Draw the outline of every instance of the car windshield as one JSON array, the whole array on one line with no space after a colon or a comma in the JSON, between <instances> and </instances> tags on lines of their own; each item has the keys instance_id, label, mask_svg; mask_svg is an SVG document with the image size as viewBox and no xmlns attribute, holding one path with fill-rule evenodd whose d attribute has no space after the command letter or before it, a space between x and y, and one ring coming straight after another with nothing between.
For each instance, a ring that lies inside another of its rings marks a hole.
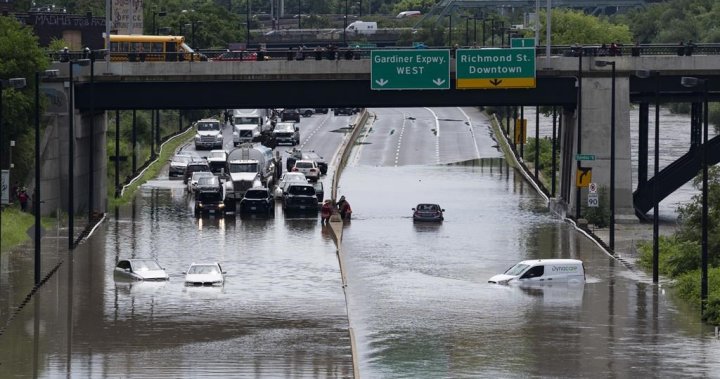
<instances>
[{"instance_id":1,"label":"car windshield","mask_svg":"<svg viewBox=\"0 0 720 379\"><path fill-rule=\"evenodd\" d=\"M422 211L437 211L439 210L439 206L435 204L420 204L417 206L417 210Z\"/></svg>"},{"instance_id":2,"label":"car windshield","mask_svg":"<svg viewBox=\"0 0 720 379\"><path fill-rule=\"evenodd\" d=\"M295 185L297 186L290 186L289 190L287 191L292 195L300 195L315 196L315 192L313 187L311 186L299 186Z\"/></svg>"},{"instance_id":3,"label":"car windshield","mask_svg":"<svg viewBox=\"0 0 720 379\"><path fill-rule=\"evenodd\" d=\"M305 178L304 174L300 173L286 173L281 180L284 182L306 182L306 178Z\"/></svg>"},{"instance_id":4,"label":"car windshield","mask_svg":"<svg viewBox=\"0 0 720 379\"><path fill-rule=\"evenodd\" d=\"M218 131L222 128L220 128L220 124L217 122L199 122L198 121L197 126L198 131Z\"/></svg>"},{"instance_id":5,"label":"car windshield","mask_svg":"<svg viewBox=\"0 0 720 379\"><path fill-rule=\"evenodd\" d=\"M202 176L198 178L198 186L212 186L217 185L219 184L218 179L214 176Z\"/></svg>"},{"instance_id":6,"label":"car windshield","mask_svg":"<svg viewBox=\"0 0 720 379\"><path fill-rule=\"evenodd\" d=\"M259 124L259 119L256 117L235 117L235 123L236 125L240 124L247 125L245 124L255 125Z\"/></svg>"},{"instance_id":7,"label":"car windshield","mask_svg":"<svg viewBox=\"0 0 720 379\"><path fill-rule=\"evenodd\" d=\"M145 271L158 270L162 270L158 263L153 260L133 260L131 264L132 264L133 271Z\"/></svg>"},{"instance_id":8,"label":"car windshield","mask_svg":"<svg viewBox=\"0 0 720 379\"><path fill-rule=\"evenodd\" d=\"M268 197L268 195L266 191L258 190L249 190L245 193L244 197L250 199L263 199Z\"/></svg>"},{"instance_id":9,"label":"car windshield","mask_svg":"<svg viewBox=\"0 0 720 379\"><path fill-rule=\"evenodd\" d=\"M193 159L189 156L175 156L173 159L173 163L187 163L191 161Z\"/></svg>"},{"instance_id":10,"label":"car windshield","mask_svg":"<svg viewBox=\"0 0 720 379\"><path fill-rule=\"evenodd\" d=\"M217 265L194 265L189 268L187 274L218 274L220 273Z\"/></svg>"},{"instance_id":11,"label":"car windshield","mask_svg":"<svg viewBox=\"0 0 720 379\"><path fill-rule=\"evenodd\" d=\"M507 271L503 274L516 276L521 274L529 265L521 263L519 263L507 270Z\"/></svg>"},{"instance_id":12,"label":"car windshield","mask_svg":"<svg viewBox=\"0 0 720 379\"><path fill-rule=\"evenodd\" d=\"M235 163L229 165L229 169L230 173L253 173L257 172L257 164L251 163Z\"/></svg>"}]
</instances>

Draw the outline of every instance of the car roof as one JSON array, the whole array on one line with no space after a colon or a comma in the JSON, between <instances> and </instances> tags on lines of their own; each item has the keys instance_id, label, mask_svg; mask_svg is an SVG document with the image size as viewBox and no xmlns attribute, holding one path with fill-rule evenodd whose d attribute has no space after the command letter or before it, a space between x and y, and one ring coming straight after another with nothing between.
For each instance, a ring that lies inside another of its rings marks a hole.
<instances>
[{"instance_id":1,"label":"car roof","mask_svg":"<svg viewBox=\"0 0 720 379\"><path fill-rule=\"evenodd\" d=\"M519 262L519 263L531 265L540 263L557 264L580 264L584 263L580 260L572 259L535 259L533 260L526 260Z\"/></svg>"},{"instance_id":2,"label":"car roof","mask_svg":"<svg viewBox=\"0 0 720 379\"><path fill-rule=\"evenodd\" d=\"M420 207L418 206L429 206L427 205L434 206L438 206L439 208L439 204L433 203L420 203L416 206Z\"/></svg>"}]
</instances>

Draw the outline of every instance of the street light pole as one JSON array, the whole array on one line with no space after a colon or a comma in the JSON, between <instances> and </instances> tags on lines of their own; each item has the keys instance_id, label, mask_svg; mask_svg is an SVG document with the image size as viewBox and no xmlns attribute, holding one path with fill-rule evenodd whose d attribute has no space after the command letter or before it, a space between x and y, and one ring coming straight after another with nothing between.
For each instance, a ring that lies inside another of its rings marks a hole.
<instances>
[{"instance_id":1,"label":"street light pole","mask_svg":"<svg viewBox=\"0 0 720 379\"><path fill-rule=\"evenodd\" d=\"M615 119L615 92L616 70L616 61L596 61L595 64L598 67L602 67L610 65L612 69L611 74L611 116L610 167L610 210L609 233L609 244L610 250L614 252L615 242L615 134L616 130Z\"/></svg>"},{"instance_id":2,"label":"street light pole","mask_svg":"<svg viewBox=\"0 0 720 379\"><path fill-rule=\"evenodd\" d=\"M164 17L166 14L166 12L164 11L153 11L152 24L152 31L154 35L158 35L158 31L156 27L156 16Z\"/></svg>"},{"instance_id":3,"label":"street light pole","mask_svg":"<svg viewBox=\"0 0 720 379\"><path fill-rule=\"evenodd\" d=\"M68 186L68 245L70 250L74 249L74 153L74 82L73 65L85 66L89 64L89 59L81 59L76 61L68 60L68 65L69 85L68 92L69 96L68 105L68 174L69 181Z\"/></svg>"},{"instance_id":4,"label":"street light pole","mask_svg":"<svg viewBox=\"0 0 720 379\"><path fill-rule=\"evenodd\" d=\"M681 77L681 84L685 87L695 87L701 85L703 86L703 120L702 153L702 193L701 226L702 230L701 245L701 313L704 313L707 304L708 292L708 275L707 271L708 265L708 156L707 149L709 122L708 113L708 79L702 79L694 77Z\"/></svg>"},{"instance_id":5,"label":"street light pole","mask_svg":"<svg viewBox=\"0 0 720 379\"><path fill-rule=\"evenodd\" d=\"M41 261L41 187L40 181L41 179L41 171L40 134L41 130L40 125L40 86L41 74L45 77L56 77L60 71L55 69L53 70L45 70L44 73L39 72L35 72L35 182L33 194L33 210L35 218L34 231L34 278L36 286L40 283Z\"/></svg>"},{"instance_id":6,"label":"street light pole","mask_svg":"<svg viewBox=\"0 0 720 379\"><path fill-rule=\"evenodd\" d=\"M250 42L250 0L246 0L246 48L249 48Z\"/></svg>"},{"instance_id":7,"label":"street light pole","mask_svg":"<svg viewBox=\"0 0 720 379\"><path fill-rule=\"evenodd\" d=\"M640 78L654 78L655 84L655 94L654 92L655 110L654 155L654 176L655 181L652 188L652 195L654 207L653 222L653 245L652 266L653 283L658 283L659 279L659 199L657 191L658 186L659 164L659 126L660 90L659 71L640 70L635 73Z\"/></svg>"}]
</instances>

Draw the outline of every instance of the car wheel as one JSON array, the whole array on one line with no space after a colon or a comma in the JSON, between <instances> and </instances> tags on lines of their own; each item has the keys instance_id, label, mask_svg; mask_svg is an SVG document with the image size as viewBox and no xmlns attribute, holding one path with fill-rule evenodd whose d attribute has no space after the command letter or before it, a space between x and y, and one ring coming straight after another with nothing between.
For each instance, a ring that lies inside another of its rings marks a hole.
<instances>
[{"instance_id":1,"label":"car wheel","mask_svg":"<svg viewBox=\"0 0 720 379\"><path fill-rule=\"evenodd\" d=\"M304 114L305 117L310 117L312 116L312 112L308 110L308 112L307 110Z\"/></svg>"}]
</instances>

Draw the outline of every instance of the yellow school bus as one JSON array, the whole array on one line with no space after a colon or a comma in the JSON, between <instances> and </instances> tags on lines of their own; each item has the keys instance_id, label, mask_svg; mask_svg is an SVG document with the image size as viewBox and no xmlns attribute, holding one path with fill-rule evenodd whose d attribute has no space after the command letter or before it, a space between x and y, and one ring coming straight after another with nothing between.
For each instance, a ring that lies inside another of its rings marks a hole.
<instances>
[{"instance_id":1,"label":"yellow school bus","mask_svg":"<svg viewBox=\"0 0 720 379\"><path fill-rule=\"evenodd\" d=\"M139 62L150 61L160 62L161 61L188 61L192 60L196 61L207 60L205 56L196 52L186 44L183 36L165 36L143 35L120 35L110 34L110 50L111 61L117 62L126 61L135 61Z\"/></svg>"}]
</instances>

